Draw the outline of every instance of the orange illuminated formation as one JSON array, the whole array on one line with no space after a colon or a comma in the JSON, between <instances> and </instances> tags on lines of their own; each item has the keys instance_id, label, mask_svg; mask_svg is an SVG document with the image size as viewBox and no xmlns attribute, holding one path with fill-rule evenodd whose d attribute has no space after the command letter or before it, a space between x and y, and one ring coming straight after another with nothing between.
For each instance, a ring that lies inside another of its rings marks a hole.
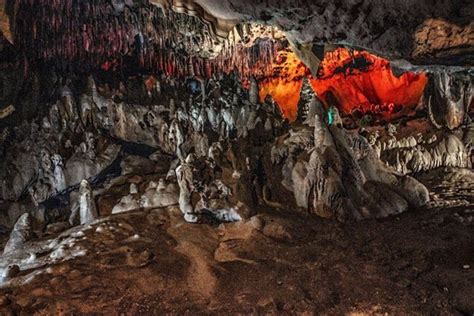
<instances>
[{"instance_id":1,"label":"orange illuminated formation","mask_svg":"<svg viewBox=\"0 0 474 316\"><path fill-rule=\"evenodd\" d=\"M369 113L388 119L394 118L411 112L418 103L422 95L428 79L425 74L406 73L399 77L394 75L387 60L375 56L367 52L350 52L346 49L340 48L326 54L320 66L317 78L310 78L311 85L326 107L333 105L338 107L342 113L358 115ZM303 77L308 74L306 67L298 60L294 53L285 50L284 59L274 61L275 76L262 82L260 95L263 99L269 93L280 106L284 114L290 121L295 119Z\"/></svg>"},{"instance_id":2,"label":"orange illuminated formation","mask_svg":"<svg viewBox=\"0 0 474 316\"><path fill-rule=\"evenodd\" d=\"M303 78L309 74L308 70L305 66L290 49L286 49L279 52L274 62L273 69L273 77L265 79L260 83L260 99L263 101L267 95L271 95L275 101L280 107L284 116L292 122L296 119L297 108L300 97L300 93L302 86Z\"/></svg>"},{"instance_id":3,"label":"orange illuminated formation","mask_svg":"<svg viewBox=\"0 0 474 316\"><path fill-rule=\"evenodd\" d=\"M399 114L408 114L418 103L428 80L425 74L406 73L398 78L393 74L388 61L363 51L350 53L347 49L340 48L327 54L321 64L317 79L311 79L311 85L317 94L327 106L334 105L347 115L356 112L377 114L389 119Z\"/></svg>"}]
</instances>

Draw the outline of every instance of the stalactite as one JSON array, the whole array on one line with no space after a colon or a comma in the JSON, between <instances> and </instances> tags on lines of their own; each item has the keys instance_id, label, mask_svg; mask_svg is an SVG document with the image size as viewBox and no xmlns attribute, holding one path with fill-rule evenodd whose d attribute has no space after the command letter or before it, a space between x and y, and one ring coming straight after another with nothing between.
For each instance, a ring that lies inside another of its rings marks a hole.
<instances>
[{"instance_id":1,"label":"stalactite","mask_svg":"<svg viewBox=\"0 0 474 316\"><path fill-rule=\"evenodd\" d=\"M28 61L37 61L59 65L59 70L78 71L89 71L97 69L118 70L124 65L124 58L145 70L177 77L192 76L210 77L218 71L229 73L236 71L244 78L252 76L259 78L272 73L271 63L282 45L273 39L258 40L251 48L238 44L232 36L223 44L222 52L210 59L205 58L206 49L212 50L214 44L207 26L194 17L174 12L164 12L159 8L148 3L136 7L114 5L104 1L95 0L86 2L71 0L56 1L42 0L15 0L19 8L15 35L17 44L26 54Z\"/></svg>"}]
</instances>

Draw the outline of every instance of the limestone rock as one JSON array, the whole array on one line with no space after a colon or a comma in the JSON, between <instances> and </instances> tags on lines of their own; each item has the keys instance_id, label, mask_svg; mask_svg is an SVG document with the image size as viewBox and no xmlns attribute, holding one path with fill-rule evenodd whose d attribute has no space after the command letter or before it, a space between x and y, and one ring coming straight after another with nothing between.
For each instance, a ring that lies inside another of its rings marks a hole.
<instances>
[{"instance_id":1,"label":"limestone rock","mask_svg":"<svg viewBox=\"0 0 474 316\"><path fill-rule=\"evenodd\" d=\"M83 180L80 185L79 194L79 211L80 221L81 225L88 223L98 218L98 215L94 198L92 190L87 180Z\"/></svg>"},{"instance_id":2,"label":"limestone rock","mask_svg":"<svg viewBox=\"0 0 474 316\"><path fill-rule=\"evenodd\" d=\"M33 235L32 224L31 216L27 213L25 213L19 218L14 227L10 235L10 237L5 246L4 250L4 254L6 254L19 249L26 242L32 239Z\"/></svg>"},{"instance_id":3,"label":"limestone rock","mask_svg":"<svg viewBox=\"0 0 474 316\"><path fill-rule=\"evenodd\" d=\"M325 118L316 113L314 120L314 140L305 146L300 146L298 150L291 150L292 142L286 140L281 145L277 147L279 152L287 152L275 162L283 162L283 181L284 187L293 192L297 205L319 216L326 218L333 218L342 221L384 217L401 213L407 210L409 206L418 206L426 204L429 199L428 191L424 186L413 178L400 175L387 167L379 158L366 139L356 134L346 131L342 125L335 110L331 126L327 126ZM272 153L278 150L274 149Z\"/></svg>"},{"instance_id":4,"label":"limestone rock","mask_svg":"<svg viewBox=\"0 0 474 316\"><path fill-rule=\"evenodd\" d=\"M474 87L472 76L462 73L439 72L430 75L429 83L425 90L425 94L424 99L433 124L438 127L445 126L452 130L464 123L465 117L468 112L469 108L473 101Z\"/></svg>"},{"instance_id":5,"label":"limestone rock","mask_svg":"<svg viewBox=\"0 0 474 316\"><path fill-rule=\"evenodd\" d=\"M177 186L174 182L168 182L164 179L160 179L158 184L149 188L141 198L140 205L145 208L158 208L171 206L180 204L179 203L178 199L179 195L179 190Z\"/></svg>"}]
</instances>

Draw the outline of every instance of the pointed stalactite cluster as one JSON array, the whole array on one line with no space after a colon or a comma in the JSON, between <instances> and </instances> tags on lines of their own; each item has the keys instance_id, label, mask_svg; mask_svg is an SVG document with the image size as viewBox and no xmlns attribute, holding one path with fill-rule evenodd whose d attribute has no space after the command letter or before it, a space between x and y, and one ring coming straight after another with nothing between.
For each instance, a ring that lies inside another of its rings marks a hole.
<instances>
[{"instance_id":1,"label":"pointed stalactite cluster","mask_svg":"<svg viewBox=\"0 0 474 316\"><path fill-rule=\"evenodd\" d=\"M252 77L261 78L265 78L273 75L273 62L278 55L278 51L284 48L280 42L269 39L258 39L252 47L246 47L240 44L234 45L230 44L226 44L221 53L215 60L218 70L222 70L227 73L235 70L243 77L247 78Z\"/></svg>"},{"instance_id":2,"label":"pointed stalactite cluster","mask_svg":"<svg viewBox=\"0 0 474 316\"><path fill-rule=\"evenodd\" d=\"M121 6L102 0L81 1L77 0L15 0L18 8L15 31L15 41L28 61L48 62L57 66L60 70L77 71L91 71L101 68L105 70L121 70L127 63L145 70L177 77L192 76L209 77L218 71L227 73L237 70L243 77L256 76L263 76L271 71L271 63L281 45L277 41L270 39L259 40L251 47L246 47L231 38L217 45L211 35L207 26L194 17L170 11L164 12L159 8L150 4L146 1L139 5L129 5L125 2ZM204 58L215 50L216 46L221 51L215 58Z\"/></svg>"}]
</instances>

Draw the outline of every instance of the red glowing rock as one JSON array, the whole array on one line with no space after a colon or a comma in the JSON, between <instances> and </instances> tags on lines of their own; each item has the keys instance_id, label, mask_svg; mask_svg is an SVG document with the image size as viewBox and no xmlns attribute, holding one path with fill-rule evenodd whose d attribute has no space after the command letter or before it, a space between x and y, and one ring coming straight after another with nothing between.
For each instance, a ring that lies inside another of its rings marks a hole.
<instances>
[{"instance_id":1,"label":"red glowing rock","mask_svg":"<svg viewBox=\"0 0 474 316\"><path fill-rule=\"evenodd\" d=\"M372 113L390 119L409 113L417 106L429 78L424 74L406 73L399 77L394 75L387 60L363 51L350 52L342 47L333 52L327 53L320 66L318 78L310 78L308 69L299 61L293 52L287 50L279 54L273 65L274 73L273 77L263 80L260 84L260 96L262 101L268 93L280 106L286 118L292 121L296 118L297 108L303 76L308 76L315 92L327 107L334 105L344 114L351 114L356 111L361 114Z\"/></svg>"},{"instance_id":2,"label":"red glowing rock","mask_svg":"<svg viewBox=\"0 0 474 316\"><path fill-rule=\"evenodd\" d=\"M399 77L394 75L387 60L377 57L366 52L355 52L351 55L346 49L341 48L327 54L321 65L319 74L320 78L310 80L312 86L317 94L327 106L333 105L338 107L344 114L350 114L355 110L365 113L375 113L387 118L393 118L398 110L400 114L407 114L415 108L422 95L428 79L425 74L417 74L408 72Z\"/></svg>"},{"instance_id":3,"label":"red glowing rock","mask_svg":"<svg viewBox=\"0 0 474 316\"><path fill-rule=\"evenodd\" d=\"M269 78L263 79L260 83L260 98L262 102L267 95L271 95L273 99L280 107L285 118L291 121L296 120L298 102L300 98L300 93L303 82L303 78L309 74L308 70L304 65L291 50L287 49L279 52L273 64L273 76Z\"/></svg>"}]
</instances>

